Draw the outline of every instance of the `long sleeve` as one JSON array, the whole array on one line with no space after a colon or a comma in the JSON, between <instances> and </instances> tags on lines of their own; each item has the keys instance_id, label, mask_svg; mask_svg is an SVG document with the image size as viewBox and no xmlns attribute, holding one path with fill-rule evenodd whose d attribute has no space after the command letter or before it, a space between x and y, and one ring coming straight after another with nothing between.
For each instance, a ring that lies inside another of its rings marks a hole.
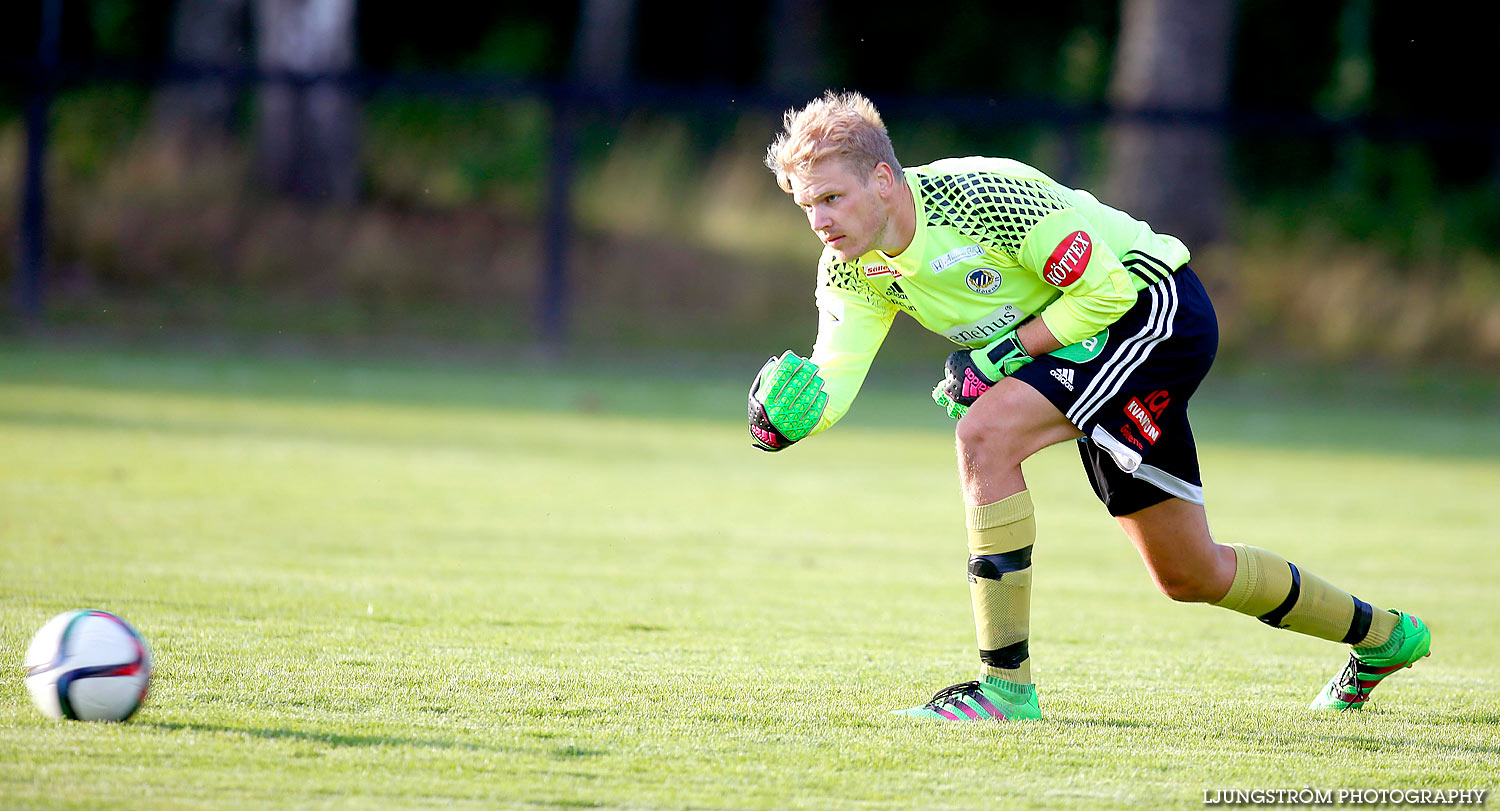
<instances>
[{"instance_id":1,"label":"long sleeve","mask_svg":"<svg viewBox=\"0 0 1500 811\"><path fill-rule=\"evenodd\" d=\"M1093 226L1075 208L1054 211L1034 224L1021 243L1017 258L1022 266L1040 275L1045 282L1061 290L1062 294L1039 314L1055 337L1065 346L1092 336L1113 323L1136 303L1137 293L1132 278L1110 246L1104 243L1099 229Z\"/></svg>"},{"instance_id":2,"label":"long sleeve","mask_svg":"<svg viewBox=\"0 0 1500 811\"><path fill-rule=\"evenodd\" d=\"M898 308L883 298L865 282L860 270L851 264L837 262L826 255L820 264L815 298L819 312L819 329L810 360L818 366L828 400L822 417L812 433L817 433L827 429L846 414L862 386L870 367L892 324Z\"/></svg>"}]
</instances>

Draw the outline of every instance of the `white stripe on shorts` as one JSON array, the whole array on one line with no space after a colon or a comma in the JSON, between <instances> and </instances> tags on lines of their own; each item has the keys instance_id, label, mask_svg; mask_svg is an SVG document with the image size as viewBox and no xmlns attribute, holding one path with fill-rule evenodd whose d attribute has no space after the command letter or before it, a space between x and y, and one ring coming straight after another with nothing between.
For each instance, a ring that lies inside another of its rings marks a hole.
<instances>
[{"instance_id":1,"label":"white stripe on shorts","mask_svg":"<svg viewBox=\"0 0 1500 811\"><path fill-rule=\"evenodd\" d=\"M1096 426L1090 438L1093 443L1107 452L1122 471L1134 477L1148 482L1164 492L1195 504L1204 505L1203 486L1188 482L1152 465L1143 464L1140 453L1127 446L1111 435L1101 426Z\"/></svg>"},{"instance_id":2,"label":"white stripe on shorts","mask_svg":"<svg viewBox=\"0 0 1500 811\"><path fill-rule=\"evenodd\" d=\"M1081 429L1105 402L1119 392L1130 374L1148 358L1153 347L1171 336L1178 303L1176 277L1168 277L1164 282L1145 289L1151 294L1152 308L1146 323L1139 332L1123 341L1114 355L1107 361L1066 414L1067 418Z\"/></svg>"}]
</instances>

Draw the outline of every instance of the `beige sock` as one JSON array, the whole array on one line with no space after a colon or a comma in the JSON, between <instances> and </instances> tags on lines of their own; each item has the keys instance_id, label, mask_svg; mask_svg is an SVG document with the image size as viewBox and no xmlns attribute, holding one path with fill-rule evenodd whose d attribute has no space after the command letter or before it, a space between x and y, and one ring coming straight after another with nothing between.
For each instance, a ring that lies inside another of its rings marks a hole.
<instances>
[{"instance_id":1,"label":"beige sock","mask_svg":"<svg viewBox=\"0 0 1500 811\"><path fill-rule=\"evenodd\" d=\"M1267 549L1230 543L1236 554L1236 572L1229 591L1216 605L1256 617L1266 624L1329 640L1362 647L1371 647L1386 642L1394 629L1397 615L1376 608L1315 575L1304 571Z\"/></svg>"},{"instance_id":2,"label":"beige sock","mask_svg":"<svg viewBox=\"0 0 1500 811\"><path fill-rule=\"evenodd\" d=\"M982 675L1018 684L1031 684L1028 642L1031 575L1031 552L1035 537L1033 509L1028 490L989 504L968 507L966 517L970 554L968 572L974 611Z\"/></svg>"}]
</instances>

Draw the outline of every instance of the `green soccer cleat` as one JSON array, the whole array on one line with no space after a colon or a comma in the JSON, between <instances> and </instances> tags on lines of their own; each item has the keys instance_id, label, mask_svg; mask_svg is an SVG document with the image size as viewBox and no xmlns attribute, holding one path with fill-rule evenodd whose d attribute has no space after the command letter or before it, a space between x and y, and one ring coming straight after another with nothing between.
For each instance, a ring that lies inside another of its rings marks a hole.
<instances>
[{"instance_id":1,"label":"green soccer cleat","mask_svg":"<svg viewBox=\"0 0 1500 811\"><path fill-rule=\"evenodd\" d=\"M981 680L957 684L941 690L925 705L908 709L893 711L892 715L960 721L1040 719L1041 715L1036 690L1032 684L1020 685L986 677Z\"/></svg>"},{"instance_id":2,"label":"green soccer cleat","mask_svg":"<svg viewBox=\"0 0 1500 811\"><path fill-rule=\"evenodd\" d=\"M1430 630L1420 619L1412 615L1392 610L1398 617L1396 633L1401 635L1394 652L1384 657L1371 657L1355 649L1345 667L1322 690L1309 706L1313 709L1330 710L1360 709L1365 705L1371 692L1386 677L1429 655L1431 636Z\"/></svg>"}]
</instances>

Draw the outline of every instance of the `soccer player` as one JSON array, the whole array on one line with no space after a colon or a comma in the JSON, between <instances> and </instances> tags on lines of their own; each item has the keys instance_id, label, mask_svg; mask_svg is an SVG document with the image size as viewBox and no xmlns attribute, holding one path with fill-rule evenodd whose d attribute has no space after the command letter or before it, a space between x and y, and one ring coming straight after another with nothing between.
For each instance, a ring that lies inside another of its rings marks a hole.
<instances>
[{"instance_id":1,"label":"soccer player","mask_svg":"<svg viewBox=\"0 0 1500 811\"><path fill-rule=\"evenodd\" d=\"M1030 672L1029 613L1035 522L1021 463L1043 447L1075 440L1092 489L1132 541L1159 589L1174 601L1212 603L1277 627L1353 646L1349 662L1311 702L1315 709L1358 709L1381 679L1429 654L1430 631L1416 615L1379 609L1264 548L1215 542L1210 535L1187 404L1215 358L1218 336L1215 312L1179 240L1015 160L968 157L902 169L876 107L858 93L829 93L784 116L784 128L767 150L766 163L824 245L817 273L818 335L808 360L788 351L764 364L749 390L749 430L757 448L776 452L831 426L849 409L897 312L963 347L950 355L932 398L953 418L970 556L968 571L980 659L979 678L940 690L929 702L898 714L951 720L1028 719L1042 715Z\"/></svg>"}]
</instances>

